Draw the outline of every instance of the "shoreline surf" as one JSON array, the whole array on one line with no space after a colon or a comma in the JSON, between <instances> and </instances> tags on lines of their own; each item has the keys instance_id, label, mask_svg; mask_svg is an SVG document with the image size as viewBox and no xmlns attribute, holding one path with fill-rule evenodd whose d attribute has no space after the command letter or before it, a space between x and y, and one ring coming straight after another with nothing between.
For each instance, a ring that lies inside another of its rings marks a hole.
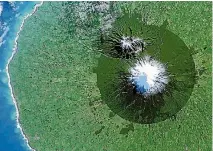
<instances>
[{"instance_id":1,"label":"shoreline surf","mask_svg":"<svg viewBox=\"0 0 213 151\"><path fill-rule=\"evenodd\" d=\"M27 146L30 150L35 151L35 149L34 149L29 145L29 141L21 126L20 122L20 118L18 105L14 95L13 90L11 83L11 81L9 73L9 65L17 51L18 45L18 40L20 33L22 30L24 26L26 20L36 12L41 5L42 7L43 1L40 3L35 5L32 12L27 14L23 19L21 23L20 27L16 35L15 39L15 43L13 48L12 53L10 57L7 62L6 67L6 72L8 79L8 84L10 91L13 102L15 106L16 116L16 121L17 125L16 125L18 129L20 129L21 134L23 137L24 141L25 141Z\"/></svg>"}]
</instances>

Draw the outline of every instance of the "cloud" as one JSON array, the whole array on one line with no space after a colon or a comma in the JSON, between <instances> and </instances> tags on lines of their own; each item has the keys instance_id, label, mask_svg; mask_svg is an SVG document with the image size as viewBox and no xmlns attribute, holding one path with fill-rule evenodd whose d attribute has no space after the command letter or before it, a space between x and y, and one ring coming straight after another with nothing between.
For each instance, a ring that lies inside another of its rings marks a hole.
<instances>
[{"instance_id":1,"label":"cloud","mask_svg":"<svg viewBox=\"0 0 213 151\"><path fill-rule=\"evenodd\" d=\"M6 42L2 39L5 37L9 30L9 27L6 27L3 33L0 37L0 48L1 46L1 45L5 43Z\"/></svg>"},{"instance_id":2,"label":"cloud","mask_svg":"<svg viewBox=\"0 0 213 151\"><path fill-rule=\"evenodd\" d=\"M0 16L1 16L3 9L3 5L0 1Z\"/></svg>"},{"instance_id":3,"label":"cloud","mask_svg":"<svg viewBox=\"0 0 213 151\"><path fill-rule=\"evenodd\" d=\"M8 1L10 5L13 10L13 11L17 11L19 8L19 6L16 6L16 2L12 1Z\"/></svg>"}]
</instances>

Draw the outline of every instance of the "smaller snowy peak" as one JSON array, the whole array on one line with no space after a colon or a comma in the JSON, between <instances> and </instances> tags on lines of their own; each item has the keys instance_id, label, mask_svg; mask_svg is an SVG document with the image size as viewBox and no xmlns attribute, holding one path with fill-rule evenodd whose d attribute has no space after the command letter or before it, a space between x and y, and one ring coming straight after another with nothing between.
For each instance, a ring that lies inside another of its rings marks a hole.
<instances>
[{"instance_id":1,"label":"smaller snowy peak","mask_svg":"<svg viewBox=\"0 0 213 151\"><path fill-rule=\"evenodd\" d=\"M121 40L120 41L120 46L122 49L124 54L125 53L136 53L140 51L143 51L145 46L145 42L142 39L133 37L126 36L122 36Z\"/></svg>"}]
</instances>

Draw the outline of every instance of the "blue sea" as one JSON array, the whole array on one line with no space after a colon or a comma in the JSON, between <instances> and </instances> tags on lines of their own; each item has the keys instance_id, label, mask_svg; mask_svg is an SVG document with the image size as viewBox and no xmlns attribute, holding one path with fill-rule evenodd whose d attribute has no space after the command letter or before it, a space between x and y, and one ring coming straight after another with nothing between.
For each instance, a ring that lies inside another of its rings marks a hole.
<instances>
[{"instance_id":1,"label":"blue sea","mask_svg":"<svg viewBox=\"0 0 213 151\"><path fill-rule=\"evenodd\" d=\"M26 142L21 134L20 130L15 126L17 125L15 117L16 113L15 107L13 103L10 91L8 84L8 80L6 72L6 65L9 58L11 56L14 45L15 38L20 26L23 19L25 15L32 12L36 2L0 2L0 151L28 151L29 149Z\"/></svg>"}]
</instances>

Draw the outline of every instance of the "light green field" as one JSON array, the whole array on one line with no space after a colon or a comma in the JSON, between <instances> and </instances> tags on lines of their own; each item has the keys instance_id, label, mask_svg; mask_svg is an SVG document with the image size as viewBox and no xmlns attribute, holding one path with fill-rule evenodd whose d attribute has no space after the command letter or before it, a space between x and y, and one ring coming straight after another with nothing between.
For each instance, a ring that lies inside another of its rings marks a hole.
<instances>
[{"instance_id":1,"label":"light green field","mask_svg":"<svg viewBox=\"0 0 213 151\"><path fill-rule=\"evenodd\" d=\"M211 48L212 30L212 2L206 2L113 2L111 10L102 15L95 13L89 13L88 18L83 17L84 8L91 8L86 4L80 4L74 1L68 5L60 2L45 2L38 10L26 23L18 41L19 50L10 65L10 71L12 83L20 111L20 121L32 147L39 151L152 151L210 151L212 143L212 80L211 76L212 70L212 52ZM147 13L147 24L161 26L166 19L168 22L168 29L180 37L188 47L195 49L197 53L193 56L199 76L191 97L183 108L177 114L176 119L170 119L154 124L142 124L132 123L114 114L101 98L99 90L97 86L97 75L92 71L97 65L98 59L100 55L94 51L93 43L97 38L101 24L99 18L105 16L109 13L118 15L122 13L120 8L126 8L142 13L145 17ZM92 9L87 9L87 13Z\"/></svg>"}]
</instances>

